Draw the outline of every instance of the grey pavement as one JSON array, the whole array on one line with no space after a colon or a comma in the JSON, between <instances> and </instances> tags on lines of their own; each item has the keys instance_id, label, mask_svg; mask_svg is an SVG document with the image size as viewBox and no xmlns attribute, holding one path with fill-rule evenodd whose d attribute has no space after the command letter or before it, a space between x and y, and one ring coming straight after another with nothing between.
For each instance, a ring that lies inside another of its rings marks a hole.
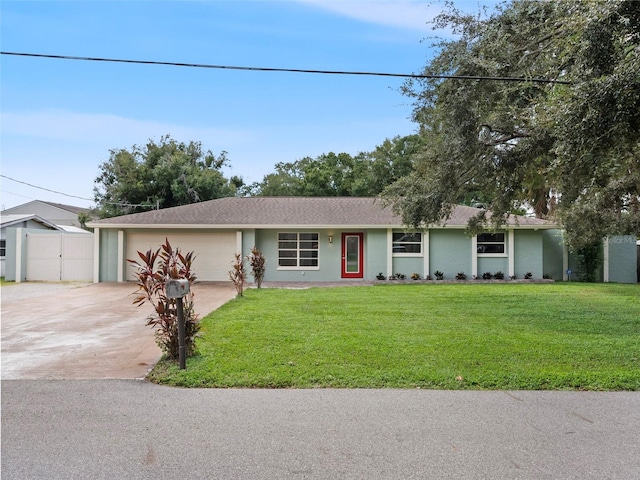
<instances>
[{"instance_id":1,"label":"grey pavement","mask_svg":"<svg viewBox=\"0 0 640 480\"><path fill-rule=\"evenodd\" d=\"M2 479L416 479L640 479L640 395L636 392L505 392L400 390L339 390L177 389L137 380L6 380L2 382Z\"/></svg>"},{"instance_id":2,"label":"grey pavement","mask_svg":"<svg viewBox=\"0 0 640 480\"><path fill-rule=\"evenodd\" d=\"M153 328L146 326L146 319L153 309L146 304L139 307L132 304L135 283L74 284L56 283L22 283L3 286L1 290L1 308L2 320L1 341L2 379L53 379L144 378L162 354L155 342ZM194 285L196 312L203 316L214 310L235 296L235 290L231 282L204 282Z\"/></svg>"}]
</instances>

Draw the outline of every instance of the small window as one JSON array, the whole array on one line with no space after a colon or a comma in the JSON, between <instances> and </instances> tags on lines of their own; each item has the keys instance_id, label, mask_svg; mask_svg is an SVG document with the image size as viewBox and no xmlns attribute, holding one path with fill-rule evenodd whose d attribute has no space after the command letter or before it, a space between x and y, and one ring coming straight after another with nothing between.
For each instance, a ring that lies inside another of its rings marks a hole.
<instances>
[{"instance_id":1,"label":"small window","mask_svg":"<svg viewBox=\"0 0 640 480\"><path fill-rule=\"evenodd\" d=\"M422 234L415 232L410 233L400 232L394 232L392 238L393 246L392 246L394 254L422 254Z\"/></svg>"},{"instance_id":2,"label":"small window","mask_svg":"<svg viewBox=\"0 0 640 480\"><path fill-rule=\"evenodd\" d=\"M286 269L307 268L318 268L319 264L318 246L319 246L319 233L306 233L288 232L278 234L278 267Z\"/></svg>"},{"instance_id":3,"label":"small window","mask_svg":"<svg viewBox=\"0 0 640 480\"><path fill-rule=\"evenodd\" d=\"M0 257L5 257L6 255L6 240L2 239L4 240L0 240Z\"/></svg>"},{"instance_id":4,"label":"small window","mask_svg":"<svg viewBox=\"0 0 640 480\"><path fill-rule=\"evenodd\" d=\"M477 235L477 254L504 254L506 250L505 249L505 233L485 233Z\"/></svg>"}]
</instances>

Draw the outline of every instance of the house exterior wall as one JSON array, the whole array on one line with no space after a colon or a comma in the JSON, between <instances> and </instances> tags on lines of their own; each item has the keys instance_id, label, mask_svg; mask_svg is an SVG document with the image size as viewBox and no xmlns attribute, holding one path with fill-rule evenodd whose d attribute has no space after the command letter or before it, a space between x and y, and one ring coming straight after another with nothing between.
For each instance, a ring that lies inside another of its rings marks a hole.
<instances>
[{"instance_id":1,"label":"house exterior wall","mask_svg":"<svg viewBox=\"0 0 640 480\"><path fill-rule=\"evenodd\" d=\"M434 272L441 271L445 273L445 279L453 279L457 273L464 272L470 279L472 272L472 239L467 235L463 229L431 229L429 232L429 266L430 272L424 272L424 274L429 274L434 278Z\"/></svg>"},{"instance_id":2,"label":"house exterior wall","mask_svg":"<svg viewBox=\"0 0 640 480\"><path fill-rule=\"evenodd\" d=\"M474 255L474 238L467 236L465 229L435 228L423 233L422 253L409 256L405 254L392 254L391 233L399 229L376 228L367 230L324 228L275 228L271 229L217 230L174 230L182 235L189 234L194 236L215 232L235 232L236 247L241 246L241 254L245 258L255 245L266 258L265 281L310 282L340 281L342 268L342 234L362 232L364 244L364 280L371 281L380 273L386 276L400 272L409 278L412 273L417 273L423 278L439 270L445 272L445 279L453 279L458 272L464 272L471 279L474 258L477 275L481 277L483 273L502 271L508 278L510 265L518 279L530 271L535 279L548 275L556 281L562 280L564 269L564 250L561 230L537 230L515 229L508 231L506 243L507 253L503 256L496 255L492 256ZM319 268L283 269L278 268L278 232L309 232L318 233L318 248ZM119 275L126 279L129 267L122 253L127 251L127 230L121 233L116 229L99 229L100 240L99 281L120 281ZM631 237L614 237L608 244L608 281L635 283L637 272L635 267L637 259L635 240ZM568 265L573 271L571 281L578 278L576 255L568 255ZM246 264L248 282L253 280L250 273L250 266ZM11 243L7 241L7 254L12 251ZM600 281L605 277L601 271Z\"/></svg>"},{"instance_id":3,"label":"house exterior wall","mask_svg":"<svg viewBox=\"0 0 640 480\"><path fill-rule=\"evenodd\" d=\"M365 280L375 280L376 276L381 273L387 275L387 229L371 229L366 232L365 237Z\"/></svg>"},{"instance_id":4,"label":"house exterior wall","mask_svg":"<svg viewBox=\"0 0 640 480\"><path fill-rule=\"evenodd\" d=\"M336 281L341 279L341 230L313 229L293 229L281 228L270 230L261 230L256 235L259 250L261 250L266 259L266 269L264 281L313 282ZM303 268L292 270L278 269L278 233L289 233L318 233L318 250L319 268ZM334 243L329 243L328 238L331 233ZM366 249L367 237L365 234L365 259L367 254ZM365 275L367 270L365 264Z\"/></svg>"},{"instance_id":5,"label":"house exterior wall","mask_svg":"<svg viewBox=\"0 0 640 480\"><path fill-rule=\"evenodd\" d=\"M606 247L608 247L608 255L606 256L605 267L608 272L608 277L607 281L621 283L637 283L638 274L637 267L637 253L636 238L633 236L615 236L608 239Z\"/></svg>"},{"instance_id":6,"label":"house exterior wall","mask_svg":"<svg viewBox=\"0 0 640 480\"><path fill-rule=\"evenodd\" d=\"M565 272L563 268L564 246L562 231L557 229L545 230L542 232L543 246L543 274L550 276L554 281L561 281Z\"/></svg>"},{"instance_id":7,"label":"house exterior wall","mask_svg":"<svg viewBox=\"0 0 640 480\"><path fill-rule=\"evenodd\" d=\"M118 265L121 260L118 255L118 230L99 229L100 241L99 277L99 282L113 282L118 281Z\"/></svg>"},{"instance_id":8,"label":"house exterior wall","mask_svg":"<svg viewBox=\"0 0 640 480\"><path fill-rule=\"evenodd\" d=\"M492 275L500 271L504 274L504 278L508 278L508 257L478 257L478 264L477 275L480 279L484 273L491 273Z\"/></svg>"},{"instance_id":9,"label":"house exterior wall","mask_svg":"<svg viewBox=\"0 0 640 480\"><path fill-rule=\"evenodd\" d=\"M511 233L514 234L514 274L519 278L523 278L526 273L531 272L534 278L541 278L545 272L543 270L543 232L532 230L515 230ZM506 270L503 271L506 278ZM560 266L562 264L560 259Z\"/></svg>"}]
</instances>

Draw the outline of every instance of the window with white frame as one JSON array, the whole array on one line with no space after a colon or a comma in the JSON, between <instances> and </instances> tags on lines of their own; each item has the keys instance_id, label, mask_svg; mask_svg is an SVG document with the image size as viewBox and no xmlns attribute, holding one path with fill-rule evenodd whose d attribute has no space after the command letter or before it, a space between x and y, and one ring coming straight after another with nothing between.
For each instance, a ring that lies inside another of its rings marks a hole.
<instances>
[{"instance_id":1,"label":"window with white frame","mask_svg":"<svg viewBox=\"0 0 640 480\"><path fill-rule=\"evenodd\" d=\"M1 240L0 241L0 257L4 258L6 255L6 241L7 240L3 239Z\"/></svg>"},{"instance_id":2,"label":"window with white frame","mask_svg":"<svg viewBox=\"0 0 640 480\"><path fill-rule=\"evenodd\" d=\"M477 235L477 253L480 255L484 254L489 255L504 255L506 252L506 246L505 242L506 238L506 233L483 233Z\"/></svg>"},{"instance_id":3,"label":"window with white frame","mask_svg":"<svg viewBox=\"0 0 640 480\"><path fill-rule=\"evenodd\" d=\"M319 266L319 233L289 232L282 232L278 234L278 268L285 269L299 269L312 268L317 269Z\"/></svg>"},{"instance_id":4,"label":"window with white frame","mask_svg":"<svg viewBox=\"0 0 640 480\"><path fill-rule=\"evenodd\" d=\"M393 232L392 237L392 245L393 253L397 255L407 254L410 255L422 255L422 234L418 232Z\"/></svg>"}]
</instances>

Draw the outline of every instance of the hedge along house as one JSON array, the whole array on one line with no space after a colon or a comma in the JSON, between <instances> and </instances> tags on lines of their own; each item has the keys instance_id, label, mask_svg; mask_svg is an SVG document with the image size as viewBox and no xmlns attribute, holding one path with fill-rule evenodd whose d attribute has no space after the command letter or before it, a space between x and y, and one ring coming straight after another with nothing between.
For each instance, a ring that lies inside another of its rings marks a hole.
<instances>
[{"instance_id":1,"label":"hedge along house","mask_svg":"<svg viewBox=\"0 0 640 480\"><path fill-rule=\"evenodd\" d=\"M506 275L521 278L529 271L535 279L548 275L557 280L566 279L571 260L562 244L562 234L557 225L544 220L513 216L504 230L469 237L465 231L468 219L480 210L466 206L457 206L446 224L408 232L390 208L384 208L379 199L355 197L230 197L177 207L110 218L89 223L95 229L94 282L133 280L134 271L126 260L138 258L137 251L155 250L167 239L183 252L195 251L194 270L200 281L227 281L235 253L248 254L255 245L267 259L264 281L274 282L320 282L350 280L372 281L381 273L386 276L402 272L408 277L415 272L423 278L437 271L445 272L445 278L453 279L458 272L480 276L485 272L501 271Z\"/></svg>"}]
</instances>

